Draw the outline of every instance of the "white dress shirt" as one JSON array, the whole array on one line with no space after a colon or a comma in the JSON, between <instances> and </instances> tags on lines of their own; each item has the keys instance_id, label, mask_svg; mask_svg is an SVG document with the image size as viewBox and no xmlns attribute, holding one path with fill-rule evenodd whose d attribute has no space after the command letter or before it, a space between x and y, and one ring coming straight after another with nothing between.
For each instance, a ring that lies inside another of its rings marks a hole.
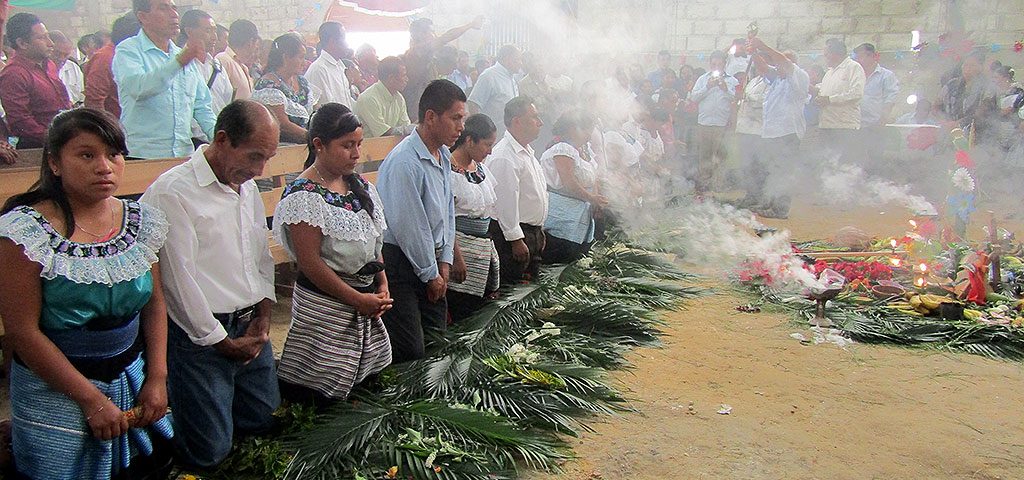
<instances>
[{"instance_id":1,"label":"white dress shirt","mask_svg":"<svg viewBox=\"0 0 1024 480\"><path fill-rule=\"evenodd\" d=\"M764 95L762 136L767 139L783 137L794 134L802 139L806 131L805 107L809 99L809 77L805 70L794 64L790 73L784 76L780 74L770 81Z\"/></svg>"},{"instance_id":2,"label":"white dress shirt","mask_svg":"<svg viewBox=\"0 0 1024 480\"><path fill-rule=\"evenodd\" d=\"M698 124L704 126L716 126L723 127L727 125L732 113L732 107L738 82L735 78L727 75L719 77L725 84L725 90L713 83L714 71L706 73L697 79L690 93L690 97L693 101L698 102Z\"/></svg>"},{"instance_id":3,"label":"white dress shirt","mask_svg":"<svg viewBox=\"0 0 1024 480\"><path fill-rule=\"evenodd\" d=\"M821 108L819 127L825 129L859 129L861 122L860 102L863 97L866 79L864 71L860 64L848 57L838 65L828 69L825 73L819 86L819 96L829 98L829 104Z\"/></svg>"},{"instance_id":4,"label":"white dress shirt","mask_svg":"<svg viewBox=\"0 0 1024 480\"><path fill-rule=\"evenodd\" d=\"M506 240L513 241L525 238L520 223L536 226L542 226L547 215L548 201L545 175L531 147L522 145L507 131L504 136L494 147L492 153L485 161L487 166L495 178L495 191L497 198L495 207L497 219Z\"/></svg>"},{"instance_id":5,"label":"white dress shirt","mask_svg":"<svg viewBox=\"0 0 1024 480\"><path fill-rule=\"evenodd\" d=\"M351 92L351 85L346 74L346 67L342 61L335 58L326 51L322 51L318 58L309 66L304 76L311 86L318 88L322 94L317 104L336 103L343 104L351 109L355 105Z\"/></svg>"},{"instance_id":6,"label":"white dress shirt","mask_svg":"<svg viewBox=\"0 0 1024 480\"><path fill-rule=\"evenodd\" d=\"M765 92L768 85L764 78L759 75L749 80L743 91L743 100L738 109L736 120L736 132L742 134L761 136L763 131L763 111L765 100Z\"/></svg>"},{"instance_id":7,"label":"white dress shirt","mask_svg":"<svg viewBox=\"0 0 1024 480\"><path fill-rule=\"evenodd\" d=\"M471 91L467 101L477 105L482 113L486 114L496 124L498 136L505 132L504 117L504 108L507 102L519 95L519 89L513 73L500 63L496 63L481 73Z\"/></svg>"},{"instance_id":8,"label":"white dress shirt","mask_svg":"<svg viewBox=\"0 0 1024 480\"><path fill-rule=\"evenodd\" d=\"M232 101L235 92L230 80L219 60L208 54L207 58L205 62L197 62L197 66L204 77L211 93L211 107L215 116L218 115L223 108ZM193 120L192 128L194 137L210 141L200 126L197 121ZM219 70L211 86L210 80L214 73L214 69Z\"/></svg>"},{"instance_id":9,"label":"white dress shirt","mask_svg":"<svg viewBox=\"0 0 1024 480\"><path fill-rule=\"evenodd\" d=\"M84 103L84 76L80 67L73 61L67 59L57 74L66 87L72 107Z\"/></svg>"},{"instance_id":10,"label":"white dress shirt","mask_svg":"<svg viewBox=\"0 0 1024 480\"><path fill-rule=\"evenodd\" d=\"M245 182L238 192L219 182L205 156L206 146L201 146L188 161L165 172L148 188L141 201L161 209L167 217L170 227L166 243L159 253L163 287L169 316L197 345L208 346L218 343L228 335L213 313L229 313L255 304L266 298L276 301L274 286L274 263L268 248L268 232L263 201L253 180Z\"/></svg>"},{"instance_id":11,"label":"white dress shirt","mask_svg":"<svg viewBox=\"0 0 1024 480\"><path fill-rule=\"evenodd\" d=\"M864 127L880 125L887 106L892 107L896 102L900 89L899 80L893 72L877 64L873 72L866 78L863 96L860 103L861 115L861 126Z\"/></svg>"}]
</instances>

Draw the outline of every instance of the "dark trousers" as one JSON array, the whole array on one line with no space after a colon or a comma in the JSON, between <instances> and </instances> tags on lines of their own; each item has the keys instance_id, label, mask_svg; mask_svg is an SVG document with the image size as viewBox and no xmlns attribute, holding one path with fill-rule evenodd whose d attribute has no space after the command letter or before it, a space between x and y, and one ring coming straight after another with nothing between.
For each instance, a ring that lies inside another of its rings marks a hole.
<instances>
[{"instance_id":1,"label":"dark trousers","mask_svg":"<svg viewBox=\"0 0 1024 480\"><path fill-rule=\"evenodd\" d=\"M525 224L519 224L524 234L523 239L530 253L530 259L525 263L516 262L513 257L511 242L506 240L497 220L492 220L489 229L489 233L499 257L501 284L516 284L537 278L541 262L541 257L545 246L546 240L542 227Z\"/></svg>"},{"instance_id":2,"label":"dark trousers","mask_svg":"<svg viewBox=\"0 0 1024 480\"><path fill-rule=\"evenodd\" d=\"M543 260L544 264L565 264L573 262L585 256L589 251L591 243L580 244L548 234L546 237L546 243L543 254Z\"/></svg>"},{"instance_id":3,"label":"dark trousers","mask_svg":"<svg viewBox=\"0 0 1024 480\"><path fill-rule=\"evenodd\" d=\"M245 364L224 357L211 346L200 346L193 343L185 332L173 322L168 323L168 395L175 435L174 440L180 462L191 466L209 468L220 464L231 452L233 436L237 433L262 433L274 425L273 414L281 402L271 342L267 342L255 360ZM249 325L247 321L225 325L229 337L236 338L244 335Z\"/></svg>"},{"instance_id":4,"label":"dark trousers","mask_svg":"<svg viewBox=\"0 0 1024 480\"><path fill-rule=\"evenodd\" d=\"M765 183L768 175L762 136L742 133L737 133L737 145L744 174L742 182L745 188L747 201L758 202L763 200Z\"/></svg>"},{"instance_id":5,"label":"dark trousers","mask_svg":"<svg viewBox=\"0 0 1024 480\"><path fill-rule=\"evenodd\" d=\"M396 245L385 243L382 250L390 294L394 300L393 307L382 316L391 343L393 363L400 363L425 357L425 333L442 333L446 330L447 314L447 302L443 295L437 302L430 302L427 298L427 284L419 279L404 252Z\"/></svg>"}]
</instances>

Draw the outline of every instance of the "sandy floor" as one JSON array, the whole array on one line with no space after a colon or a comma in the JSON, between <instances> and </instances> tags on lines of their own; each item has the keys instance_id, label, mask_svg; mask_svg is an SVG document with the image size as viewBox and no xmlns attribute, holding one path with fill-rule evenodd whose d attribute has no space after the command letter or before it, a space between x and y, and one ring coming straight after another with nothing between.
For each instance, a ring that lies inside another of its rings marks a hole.
<instances>
[{"instance_id":1,"label":"sandy floor","mask_svg":"<svg viewBox=\"0 0 1024 480\"><path fill-rule=\"evenodd\" d=\"M758 479L1023 478L1024 466L1019 457L1024 445L1024 415L1017 401L1024 397L1024 365L974 356L858 344L843 349L832 345L804 346L789 335L804 329L782 313L743 314L733 308L749 300L718 280L708 280L718 293L685 311L669 313L664 349L634 351L632 371L615 374L622 387L631 392L636 411L594 425L595 432L574 441L579 460L568 462L562 475L530 474L529 479L656 479L679 478ZM790 220L770 224L791 229L797 239L827 238L844 225L856 225L872 234L894 235L904 230L908 216L895 207L882 216L884 209L849 208L797 205ZM718 415L723 403L732 406L730 415Z\"/></svg>"}]
</instances>

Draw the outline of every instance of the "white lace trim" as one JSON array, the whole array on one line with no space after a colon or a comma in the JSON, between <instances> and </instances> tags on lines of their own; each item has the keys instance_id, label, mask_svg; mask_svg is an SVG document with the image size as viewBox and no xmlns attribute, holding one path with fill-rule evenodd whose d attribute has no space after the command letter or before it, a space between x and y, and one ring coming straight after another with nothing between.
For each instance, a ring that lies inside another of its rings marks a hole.
<instances>
[{"instance_id":1,"label":"white lace trim","mask_svg":"<svg viewBox=\"0 0 1024 480\"><path fill-rule=\"evenodd\" d=\"M268 87L257 90L252 94L252 100L267 106L285 106L285 111L288 116L309 120L310 112L308 106L300 104L287 97L285 93L275 88ZM309 98L310 105L314 105L312 89Z\"/></svg>"},{"instance_id":2,"label":"white lace trim","mask_svg":"<svg viewBox=\"0 0 1024 480\"><path fill-rule=\"evenodd\" d=\"M34 216L15 210L0 217L0 237L6 237L23 247L27 258L42 265L41 277L50 280L60 276L80 284L98 283L108 285L133 280L147 273L158 260L157 253L166 241L169 225L163 213L156 208L141 204L139 232L134 244L125 250L109 256L93 257L74 257L55 249L64 239L58 237L53 239ZM110 241L96 244L97 247L121 242L131 232L124 232ZM90 248L94 244L74 244L73 248ZM126 210L130 203L124 201Z\"/></svg>"},{"instance_id":3,"label":"white lace trim","mask_svg":"<svg viewBox=\"0 0 1024 480\"><path fill-rule=\"evenodd\" d=\"M381 202L374 187L370 185L369 192L374 204L374 211L372 218L366 210L356 212L328 204L321 194L316 192L304 191L297 191L286 196L276 207L274 216L273 233L276 240L285 245L283 225L305 223L321 229L323 234L342 241L374 241L381 236L387 227Z\"/></svg>"}]
</instances>

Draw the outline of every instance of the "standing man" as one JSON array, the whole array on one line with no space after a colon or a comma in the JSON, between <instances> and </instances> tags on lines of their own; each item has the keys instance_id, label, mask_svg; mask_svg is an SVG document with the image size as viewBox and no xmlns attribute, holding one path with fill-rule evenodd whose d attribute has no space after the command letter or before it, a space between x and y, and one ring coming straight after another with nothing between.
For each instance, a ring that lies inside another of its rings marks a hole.
<instances>
[{"instance_id":1,"label":"standing man","mask_svg":"<svg viewBox=\"0 0 1024 480\"><path fill-rule=\"evenodd\" d=\"M169 403L174 412L175 444L179 460L192 467L214 468L230 454L234 433L262 433L274 424L272 414L281 402L269 335L271 304L275 301L273 260L269 252L264 205L253 178L261 174L267 160L276 154L280 129L275 119L264 106L250 101L236 101L225 107L218 118L213 143L196 151L188 161L160 175L140 200L164 211L171 226L164 246L160 253L163 288L170 318L168 358Z\"/></svg>"},{"instance_id":2,"label":"standing man","mask_svg":"<svg viewBox=\"0 0 1024 480\"><path fill-rule=\"evenodd\" d=\"M708 194L719 162L726 157L724 149L726 129L730 119L738 81L725 73L726 55L723 51L714 51L710 57L710 70L698 78L690 92L690 99L698 103L697 134L698 153L695 183L695 192L699 197Z\"/></svg>"},{"instance_id":3,"label":"standing man","mask_svg":"<svg viewBox=\"0 0 1024 480\"><path fill-rule=\"evenodd\" d=\"M355 103L354 112L362 122L364 133L367 138L389 135L408 135L411 131L410 120L407 114L406 102L401 93L408 81L405 67L398 57L389 57L382 60L379 65L380 80L368 88L359 97Z\"/></svg>"},{"instance_id":4,"label":"standing man","mask_svg":"<svg viewBox=\"0 0 1024 480\"><path fill-rule=\"evenodd\" d=\"M665 86L667 87L672 85L662 85L662 80L667 73L674 73L671 67L671 62L672 54L667 50L662 50L658 52L657 61L658 68L648 74L647 79L651 82L653 90L657 90Z\"/></svg>"},{"instance_id":5,"label":"standing man","mask_svg":"<svg viewBox=\"0 0 1024 480\"><path fill-rule=\"evenodd\" d=\"M112 26L112 43L98 50L85 68L86 79L85 84L85 107L105 110L120 119L121 109L117 91L117 86L113 79L112 64L116 46L125 40L138 34L140 26L134 13L129 12L115 20Z\"/></svg>"},{"instance_id":6,"label":"standing man","mask_svg":"<svg viewBox=\"0 0 1024 480\"><path fill-rule=\"evenodd\" d=\"M759 38L754 37L749 41L757 71L762 73L768 86L764 89L762 136L761 147L763 151L762 162L766 167L767 178L771 179L771 188L758 212L763 217L784 219L788 217L791 199L788 193L799 186L794 184L794 172L799 171L799 147L806 130L804 107L808 101L809 75L798 66L796 54L792 52L781 53L764 44ZM757 189L759 193L764 190L766 179L762 178Z\"/></svg>"},{"instance_id":7,"label":"standing man","mask_svg":"<svg viewBox=\"0 0 1024 480\"><path fill-rule=\"evenodd\" d=\"M215 59L217 40L217 25L211 16L205 11L196 9L185 12L181 19L181 34L178 39L178 46L185 46L190 39L203 43L207 49L206 58L198 59L195 63L211 93L211 108L214 115L218 115L223 108L232 101L233 93L233 87L219 62ZM210 141L197 121L193 120L192 125L193 142L195 146Z\"/></svg>"},{"instance_id":8,"label":"standing man","mask_svg":"<svg viewBox=\"0 0 1024 480\"><path fill-rule=\"evenodd\" d=\"M819 85L811 88L814 101L820 108L819 127L824 145L830 145L833 156L838 156L845 164L857 158L854 152L863 150L857 144L857 135L861 122L860 104L865 88L865 74L862 66L849 57L846 44L837 37L826 41L824 56L828 67Z\"/></svg>"},{"instance_id":9,"label":"standing man","mask_svg":"<svg viewBox=\"0 0 1024 480\"><path fill-rule=\"evenodd\" d=\"M319 29L318 57L308 68L304 76L311 86L319 90L322 94L319 100L319 106L328 103L339 103L351 108L355 105L350 81L346 73L346 67L342 60L349 54L345 31L342 25L336 22L324 22Z\"/></svg>"},{"instance_id":10,"label":"standing man","mask_svg":"<svg viewBox=\"0 0 1024 480\"><path fill-rule=\"evenodd\" d=\"M496 145L487 160L487 165L495 178L496 218L492 220L489 233L499 254L501 280L503 284L517 284L525 280L536 278L545 244L545 235L542 228L547 215L548 203L547 185L543 170L530 145L539 135L543 122L530 97L520 96L509 101L504 108L504 123L508 125L508 130Z\"/></svg>"},{"instance_id":11,"label":"standing man","mask_svg":"<svg viewBox=\"0 0 1024 480\"><path fill-rule=\"evenodd\" d=\"M82 105L84 101L84 79L82 69L71 59L77 48L61 31L50 31L49 36L54 45L51 57L57 68L59 77L66 87L72 107L77 107Z\"/></svg>"},{"instance_id":12,"label":"standing man","mask_svg":"<svg viewBox=\"0 0 1024 480\"><path fill-rule=\"evenodd\" d=\"M864 145L866 157L863 165L871 170L877 171L885 165L883 157L887 140L885 124L889 123L900 89L899 82L895 74L879 64L879 55L872 43L863 43L854 50L856 60L862 67L866 76L863 95L860 104L861 119L859 144Z\"/></svg>"},{"instance_id":13,"label":"standing man","mask_svg":"<svg viewBox=\"0 0 1024 480\"><path fill-rule=\"evenodd\" d=\"M454 259L455 231L454 201L450 185L451 154L447 146L454 144L463 130L466 96L459 87L447 80L436 80L427 85L419 102L419 126L390 152L381 165L378 178L378 190L390 224L384 235L383 257L394 307L383 315L383 319L390 338L394 364L421 358L425 355L424 331L444 332L446 326L447 314L446 292L450 268Z\"/></svg>"},{"instance_id":14,"label":"standing man","mask_svg":"<svg viewBox=\"0 0 1024 480\"><path fill-rule=\"evenodd\" d=\"M207 138L213 138L216 118L212 111L210 90L197 64L207 58L206 44L197 37L190 38L184 49L174 44L173 40L179 33L179 17L173 0L133 0L133 8L143 31L117 45L112 67L122 109L121 122L125 129L129 155L138 158L171 158L191 155L195 150L192 140L192 119L196 121Z\"/></svg>"},{"instance_id":15,"label":"standing man","mask_svg":"<svg viewBox=\"0 0 1024 480\"><path fill-rule=\"evenodd\" d=\"M498 137L503 135L506 127L503 120L504 109L507 102L513 98L519 96L519 89L515 76L520 70L522 66L522 56L518 48L513 45L505 45L499 50L496 63L482 72L476 82L468 99L468 109L471 114L484 113L495 122Z\"/></svg>"},{"instance_id":16,"label":"standing man","mask_svg":"<svg viewBox=\"0 0 1024 480\"><path fill-rule=\"evenodd\" d=\"M37 16L27 13L19 13L10 17L5 28L5 43L16 51L0 75L0 100L6 113L6 121L12 135L19 138L16 148L21 149L42 147L49 123L58 112L71 108L67 89L59 77L57 65L50 59L54 46L43 23Z\"/></svg>"},{"instance_id":17,"label":"standing man","mask_svg":"<svg viewBox=\"0 0 1024 480\"><path fill-rule=\"evenodd\" d=\"M259 60L260 38L257 27L253 22L244 19L235 21L229 26L228 41L228 48L215 57L221 64L231 83L234 90L234 100L240 100L248 99L252 96L254 81L249 69Z\"/></svg>"},{"instance_id":18,"label":"standing man","mask_svg":"<svg viewBox=\"0 0 1024 480\"><path fill-rule=\"evenodd\" d=\"M472 29L480 29L483 23L484 17L479 15L471 22L461 26L453 28L438 36L434 33L432 21L428 18L419 18L410 23L409 29L410 37L410 48L401 57L406 67L409 78L409 82L402 95L407 99L412 99L408 107L410 117L416 116L419 110L416 104L420 98L427 84L438 77L434 62L434 57L439 48L457 39L467 32Z\"/></svg>"}]
</instances>

